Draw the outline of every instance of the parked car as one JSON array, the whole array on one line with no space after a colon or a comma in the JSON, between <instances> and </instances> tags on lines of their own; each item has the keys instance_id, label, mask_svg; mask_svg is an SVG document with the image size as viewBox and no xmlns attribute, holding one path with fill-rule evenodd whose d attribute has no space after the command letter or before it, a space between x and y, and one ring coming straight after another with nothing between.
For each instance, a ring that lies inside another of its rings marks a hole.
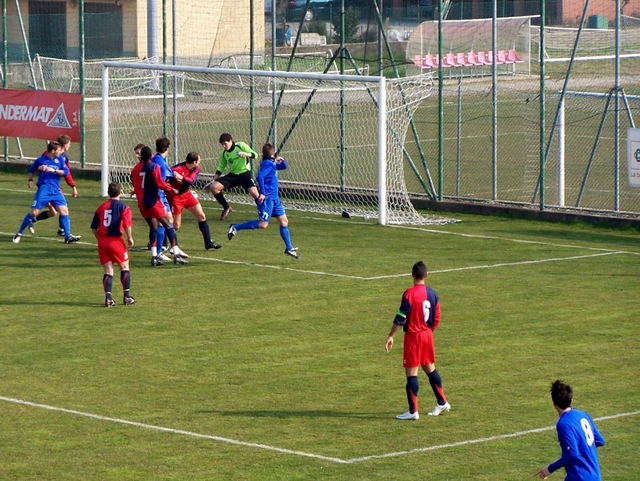
<instances>
[{"instance_id":1,"label":"parked car","mask_svg":"<svg viewBox=\"0 0 640 481\"><path fill-rule=\"evenodd\" d=\"M335 0L310 0L305 20L310 21L316 19L330 20L333 10L336 6ZM306 0L288 0L286 13L287 21L294 22L300 22L306 5Z\"/></svg>"}]
</instances>

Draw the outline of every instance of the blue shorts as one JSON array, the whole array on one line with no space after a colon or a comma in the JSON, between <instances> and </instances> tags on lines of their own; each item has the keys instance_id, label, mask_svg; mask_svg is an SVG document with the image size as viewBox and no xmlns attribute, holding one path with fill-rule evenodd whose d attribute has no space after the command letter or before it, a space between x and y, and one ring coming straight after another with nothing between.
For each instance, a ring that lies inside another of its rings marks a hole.
<instances>
[{"instance_id":1,"label":"blue shorts","mask_svg":"<svg viewBox=\"0 0 640 481\"><path fill-rule=\"evenodd\" d=\"M276 195L271 197L265 197L263 202L257 204L258 212L258 216L260 221L269 222L272 216L279 217L285 214L285 210L283 205L280 200Z\"/></svg>"},{"instance_id":2,"label":"blue shorts","mask_svg":"<svg viewBox=\"0 0 640 481\"><path fill-rule=\"evenodd\" d=\"M40 210L50 203L57 209L60 206L67 206L67 202L65 197L63 193L58 189L57 191L49 188L38 188L38 189L34 197L34 200L31 206L33 208Z\"/></svg>"},{"instance_id":3,"label":"blue shorts","mask_svg":"<svg viewBox=\"0 0 640 481\"><path fill-rule=\"evenodd\" d=\"M165 211L168 214L172 212L168 198L165 192L163 191L159 191L159 196L162 203L164 205Z\"/></svg>"}]
</instances>

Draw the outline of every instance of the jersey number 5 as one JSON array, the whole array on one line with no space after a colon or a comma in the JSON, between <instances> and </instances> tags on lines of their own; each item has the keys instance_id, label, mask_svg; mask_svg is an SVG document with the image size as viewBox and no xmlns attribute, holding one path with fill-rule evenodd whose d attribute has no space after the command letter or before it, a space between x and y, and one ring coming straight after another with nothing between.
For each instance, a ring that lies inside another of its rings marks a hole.
<instances>
[{"instance_id":1,"label":"jersey number 5","mask_svg":"<svg viewBox=\"0 0 640 481\"><path fill-rule=\"evenodd\" d=\"M594 442L594 435L590 424L586 418L583 418L580 420L581 426L585 434L585 438L588 445L591 446Z\"/></svg>"},{"instance_id":2,"label":"jersey number 5","mask_svg":"<svg viewBox=\"0 0 640 481\"><path fill-rule=\"evenodd\" d=\"M104 211L103 226L108 227L109 227L112 221L112 210L110 209Z\"/></svg>"}]
</instances>

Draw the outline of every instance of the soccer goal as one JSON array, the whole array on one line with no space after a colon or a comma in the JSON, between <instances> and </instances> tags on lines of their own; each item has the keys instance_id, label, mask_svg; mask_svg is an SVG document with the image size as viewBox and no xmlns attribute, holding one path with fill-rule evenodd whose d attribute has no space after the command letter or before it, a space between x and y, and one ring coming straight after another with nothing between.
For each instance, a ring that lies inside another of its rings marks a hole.
<instances>
[{"instance_id":1,"label":"soccer goal","mask_svg":"<svg viewBox=\"0 0 640 481\"><path fill-rule=\"evenodd\" d=\"M219 135L228 131L236 140L250 143L259 154L263 143L272 142L279 154L289 160L291 167L280 175L281 196L286 207L297 210L339 214L346 210L351 216L376 217L381 224L446 224L450 219L419 214L413 207L406 187L403 155L405 136L411 117L421 101L432 93L433 85L431 75L391 80L380 77L283 72L104 62L102 73L102 165L103 196L109 181L121 182L126 192L130 185L129 173L137 160L132 150L137 143L153 146L155 139L165 133L173 142L169 164L182 161L188 152L195 151L201 155L200 199L214 199L206 188L216 171L220 154ZM184 85L181 97L164 100L133 95L127 102L111 102L111 78L146 77L149 71L159 72L170 77L179 76ZM254 204L246 192L232 192L228 196L232 203ZM257 171L259 160L253 163L253 172Z\"/></svg>"}]
</instances>

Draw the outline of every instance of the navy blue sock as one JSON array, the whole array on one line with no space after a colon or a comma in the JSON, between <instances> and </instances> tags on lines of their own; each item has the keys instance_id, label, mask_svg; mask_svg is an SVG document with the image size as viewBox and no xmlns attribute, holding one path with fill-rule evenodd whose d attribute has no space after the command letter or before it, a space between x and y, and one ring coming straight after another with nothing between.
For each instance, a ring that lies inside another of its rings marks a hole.
<instances>
[{"instance_id":1,"label":"navy blue sock","mask_svg":"<svg viewBox=\"0 0 640 481\"><path fill-rule=\"evenodd\" d=\"M123 294L125 298L130 296L130 271L128 270L123 270L120 274L120 278L123 288Z\"/></svg>"},{"instance_id":2,"label":"navy blue sock","mask_svg":"<svg viewBox=\"0 0 640 481\"><path fill-rule=\"evenodd\" d=\"M167 228L169 229L165 229L165 233L169 240L171 247L178 245L176 230L172 227Z\"/></svg>"},{"instance_id":3,"label":"navy blue sock","mask_svg":"<svg viewBox=\"0 0 640 481\"><path fill-rule=\"evenodd\" d=\"M209 226L206 220L204 221L198 222L198 226L200 231L202 234L204 239L205 245L211 242L211 238Z\"/></svg>"},{"instance_id":4,"label":"navy blue sock","mask_svg":"<svg viewBox=\"0 0 640 481\"><path fill-rule=\"evenodd\" d=\"M442 385L441 377L437 370L435 370L428 374L429 381L435 396L439 405L443 405L447 402Z\"/></svg>"},{"instance_id":5,"label":"navy blue sock","mask_svg":"<svg viewBox=\"0 0 640 481\"><path fill-rule=\"evenodd\" d=\"M418 399L419 383L418 376L408 376L407 379L406 390L409 407L409 411L412 413L418 412Z\"/></svg>"},{"instance_id":6,"label":"navy blue sock","mask_svg":"<svg viewBox=\"0 0 640 481\"><path fill-rule=\"evenodd\" d=\"M105 293L107 299L112 299L112 287L113 277L112 275L104 274L103 277L103 285Z\"/></svg>"}]
</instances>

